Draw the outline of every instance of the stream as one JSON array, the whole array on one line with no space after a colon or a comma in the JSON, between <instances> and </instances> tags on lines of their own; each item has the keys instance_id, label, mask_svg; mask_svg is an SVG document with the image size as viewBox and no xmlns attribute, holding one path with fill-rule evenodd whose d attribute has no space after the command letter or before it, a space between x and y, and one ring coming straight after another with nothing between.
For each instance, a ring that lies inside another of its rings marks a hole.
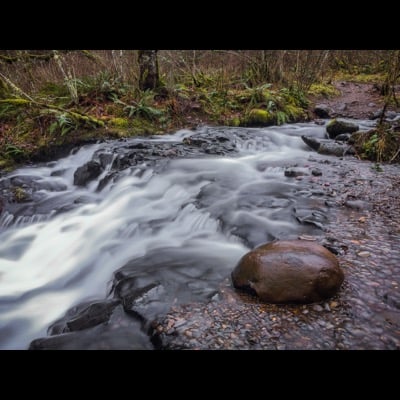
<instances>
[{"instance_id":1,"label":"stream","mask_svg":"<svg viewBox=\"0 0 400 400\"><path fill-rule=\"evenodd\" d=\"M303 143L301 135L325 138L325 127L308 122L275 127L255 128L200 127L196 131L182 130L173 134L90 144L74 150L69 156L54 161L27 166L0 177L0 193L6 200L5 208L0 216L0 349L27 349L32 340L52 334L62 338L54 348L119 348L152 349L143 323L168 312L172 305L211 299L215 294L221 281L228 277L242 255L257 245L276 239L294 239L301 235L319 234L329 220L331 211L321 199L312 174L305 179L284 175L288 168L308 169L310 157L323 160L338 160L334 157L316 154ZM97 303L94 319L82 323L78 313ZM364 131L372 127L373 121L356 121Z\"/></svg>"}]
</instances>

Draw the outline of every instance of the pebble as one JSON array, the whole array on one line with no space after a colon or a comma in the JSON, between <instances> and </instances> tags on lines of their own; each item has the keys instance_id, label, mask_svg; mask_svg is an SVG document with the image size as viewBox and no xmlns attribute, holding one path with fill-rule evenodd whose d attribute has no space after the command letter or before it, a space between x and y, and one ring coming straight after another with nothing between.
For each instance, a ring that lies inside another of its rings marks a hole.
<instances>
[{"instance_id":1,"label":"pebble","mask_svg":"<svg viewBox=\"0 0 400 400\"><path fill-rule=\"evenodd\" d=\"M334 301L333 300L330 304L330 307L334 309L334 308L338 307L338 302Z\"/></svg>"},{"instance_id":2,"label":"pebble","mask_svg":"<svg viewBox=\"0 0 400 400\"><path fill-rule=\"evenodd\" d=\"M390 290L397 294L400 286L400 205L398 201L400 186L400 165L384 165L384 172L378 174L370 168L371 164L344 157L343 161L326 162L309 157L310 169L315 161L332 187L326 189L318 183L303 181L302 185L313 185L323 189L320 195L313 192L311 199L323 203L332 192L337 196L329 209L329 220L322 234L302 234L304 241L308 236L315 237L317 242L326 242L340 250L337 257L345 273L345 280L338 294L322 304L300 305L280 305L260 303L252 296L234 291L229 279L223 284L224 293L220 292L219 300L210 303L199 303L176 306L173 321L175 325L182 318L187 321L188 330L196 340L192 343L187 336L174 328L169 335L166 329L170 320L168 315L158 321L153 335L159 335L162 342L161 348L172 349L191 348L210 349L324 349L360 350L365 349L400 349L400 316L394 302L385 302L382 296ZM346 208L342 206L344 198L361 200L372 207L370 211ZM191 326L195 320L198 326L195 331Z\"/></svg>"}]
</instances>

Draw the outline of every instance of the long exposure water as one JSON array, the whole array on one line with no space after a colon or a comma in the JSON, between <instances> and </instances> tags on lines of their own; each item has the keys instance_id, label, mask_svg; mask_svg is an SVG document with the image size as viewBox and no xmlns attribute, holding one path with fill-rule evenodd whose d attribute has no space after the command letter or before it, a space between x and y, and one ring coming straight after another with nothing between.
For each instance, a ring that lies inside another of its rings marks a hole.
<instances>
[{"instance_id":1,"label":"long exposure water","mask_svg":"<svg viewBox=\"0 0 400 400\"><path fill-rule=\"evenodd\" d=\"M196 131L183 130L170 135L107 142L84 146L59 160L20 168L1 178L1 182L30 191L30 200L14 204L0 215L0 349L25 349L34 338L45 336L50 324L64 315L69 308L83 301L111 297L113 273L128 263L133 263L136 275L150 282L161 282L167 293L165 305L196 299L206 299L213 295L219 282L228 276L241 256L254 246L278 238L295 238L319 228L317 217L312 224L299 224L300 211L306 210L311 200L306 180L297 180L283 175L286 167L296 165L304 167L310 154L317 156L301 141L301 135L325 138L325 128L311 123L257 129L203 127ZM120 169L108 181L103 179L110 173L115 158L123 149L138 143L162 143L174 146L200 133L213 135L221 132L232 138L237 150L231 155L192 154L186 157L160 159L152 164L146 162ZM104 168L101 174L84 186L74 185L74 172L98 154L103 154ZM367 128L370 121L359 121ZM327 217L322 209L320 218Z\"/></svg>"}]
</instances>

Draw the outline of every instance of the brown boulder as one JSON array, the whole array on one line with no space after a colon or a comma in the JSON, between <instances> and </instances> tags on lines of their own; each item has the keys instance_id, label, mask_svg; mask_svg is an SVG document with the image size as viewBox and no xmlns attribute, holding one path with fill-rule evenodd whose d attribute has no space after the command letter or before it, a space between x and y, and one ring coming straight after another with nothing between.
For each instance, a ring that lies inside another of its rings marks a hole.
<instances>
[{"instance_id":1,"label":"brown boulder","mask_svg":"<svg viewBox=\"0 0 400 400\"><path fill-rule=\"evenodd\" d=\"M307 303L319 301L332 296L338 291L344 279L344 275L335 256L324 247L314 242L298 240L278 241L262 245L244 255L232 272L232 280L235 288L244 290L257 295L264 301L272 303Z\"/></svg>"}]
</instances>

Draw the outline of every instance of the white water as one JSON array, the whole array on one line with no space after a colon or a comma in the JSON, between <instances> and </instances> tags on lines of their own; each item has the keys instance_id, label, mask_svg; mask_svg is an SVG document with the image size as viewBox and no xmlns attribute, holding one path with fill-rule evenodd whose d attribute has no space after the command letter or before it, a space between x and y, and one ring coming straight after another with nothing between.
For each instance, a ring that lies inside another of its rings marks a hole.
<instances>
[{"instance_id":1,"label":"white water","mask_svg":"<svg viewBox=\"0 0 400 400\"><path fill-rule=\"evenodd\" d=\"M130 168L121 173L123 178L107 186L99 193L95 192L99 178L85 189L73 186L73 172L87 161L105 144L87 145L75 154L45 166L24 168L13 172L9 177L36 176L39 182L46 183L50 189L38 191L37 195L46 200L56 196L73 201L80 196L88 197L86 203L70 211L56 215L50 211L37 223L27 222L35 220L35 212L31 217L17 220L5 212L0 221L3 230L0 234L0 349L26 349L32 339L46 335L46 329L54 320L62 316L68 308L83 300L107 297L113 272L129 261L155 251L166 249L184 249L187 253L200 258L204 255L211 256L218 261L210 273L210 265L204 265L204 270L159 271L151 271L165 278L185 283L186 275L214 284L228 275L242 255L249 249L234 231L249 224L255 227L266 226L277 237L299 233L303 228L283 215L283 209L291 206L297 187L293 180L283 177L283 166L290 163L306 161L310 153L299 137L304 134L323 137L325 129L309 123L249 131L258 133L245 140L237 138L237 146L242 149L239 156L172 160L164 172L155 175L150 168L141 174L138 168ZM241 205L246 193L258 192L263 199L269 199L269 207ZM164 136L155 140L180 141L194 132L181 131L173 135ZM200 208L196 202L202 192L207 205ZM222 228L221 221L228 222L228 228ZM54 171L62 171L53 176Z\"/></svg>"}]
</instances>

